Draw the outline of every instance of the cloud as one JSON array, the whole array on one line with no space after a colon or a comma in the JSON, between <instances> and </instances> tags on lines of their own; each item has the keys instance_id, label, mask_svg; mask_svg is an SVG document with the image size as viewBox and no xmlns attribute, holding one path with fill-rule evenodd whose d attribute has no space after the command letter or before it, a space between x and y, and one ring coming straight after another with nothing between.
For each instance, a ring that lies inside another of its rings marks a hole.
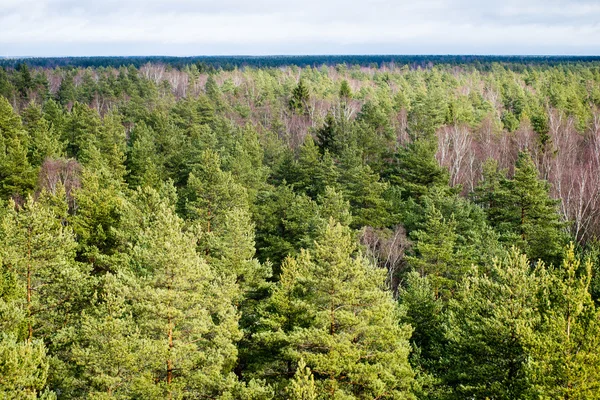
<instances>
[{"instance_id":1,"label":"cloud","mask_svg":"<svg viewBox=\"0 0 600 400\"><path fill-rule=\"evenodd\" d=\"M272 0L212 0L1 0L0 5L0 55L124 55L157 54L183 55L206 54L405 53L541 54L600 54L600 4L595 0L509 0L487 4L478 0L376 0L356 2L337 0L306 0L301 3Z\"/></svg>"}]
</instances>

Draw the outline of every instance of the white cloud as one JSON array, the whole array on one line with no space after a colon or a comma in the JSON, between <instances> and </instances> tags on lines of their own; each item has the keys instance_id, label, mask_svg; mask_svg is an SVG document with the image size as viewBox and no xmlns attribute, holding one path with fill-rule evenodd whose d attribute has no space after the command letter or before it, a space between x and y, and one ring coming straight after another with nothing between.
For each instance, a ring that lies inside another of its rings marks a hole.
<instances>
[{"instance_id":1,"label":"white cloud","mask_svg":"<svg viewBox=\"0 0 600 400\"><path fill-rule=\"evenodd\" d=\"M246 1L242 0L209 1L205 0L0 0L0 55L107 54L200 54L209 50L214 54L242 53L249 54L282 53L404 53L515 53L600 54L600 5L597 1L535 0L509 0L489 5L477 0L374 0L370 1L312 0L295 3L277 0Z\"/></svg>"}]
</instances>

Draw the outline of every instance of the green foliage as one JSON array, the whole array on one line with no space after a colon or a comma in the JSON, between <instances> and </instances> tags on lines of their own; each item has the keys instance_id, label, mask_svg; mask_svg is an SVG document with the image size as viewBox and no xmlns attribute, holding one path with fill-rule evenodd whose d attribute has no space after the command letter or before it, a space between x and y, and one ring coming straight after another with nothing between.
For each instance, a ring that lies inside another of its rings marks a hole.
<instances>
[{"instance_id":1,"label":"green foliage","mask_svg":"<svg viewBox=\"0 0 600 400\"><path fill-rule=\"evenodd\" d=\"M425 220L422 229L411 232L411 237L415 242L413 250L416 255L407 257L407 261L410 267L419 272L421 276L427 275L434 288L436 297L440 296L447 297L461 280L470 265L468 256L461 254L457 247L456 223L452 217L447 221L436 207L432 205L426 208Z\"/></svg>"},{"instance_id":2,"label":"green foliage","mask_svg":"<svg viewBox=\"0 0 600 400\"><path fill-rule=\"evenodd\" d=\"M598 398L600 332L597 305L600 291L597 241L598 229L596 139L600 101L600 72L596 59L427 56L245 57L25 60L0 59L0 121L0 398L185 399L199 398L238 399L576 399ZM569 238L570 217L577 237ZM578 241L577 246L564 247L570 238Z\"/></svg>"},{"instance_id":3,"label":"green foliage","mask_svg":"<svg viewBox=\"0 0 600 400\"><path fill-rule=\"evenodd\" d=\"M533 394L528 372L529 357L528 344L540 319L538 312L538 296L545 286L546 277L543 264L532 271L528 259L514 250L504 259L496 261L489 276L476 273L464 282L458 295L450 301L445 331L445 335L448 342L445 355L448 370L443 378L457 397L494 398L504 399L523 398L532 398Z\"/></svg>"},{"instance_id":4,"label":"green foliage","mask_svg":"<svg viewBox=\"0 0 600 400\"><path fill-rule=\"evenodd\" d=\"M17 340L14 336L3 333L0 337L0 375L2 378L0 381L0 397L8 399L22 400L31 399L55 399L54 394L44 390L48 373L49 364L47 359L46 350L42 341L38 340L21 342Z\"/></svg>"},{"instance_id":5,"label":"green foliage","mask_svg":"<svg viewBox=\"0 0 600 400\"><path fill-rule=\"evenodd\" d=\"M296 113L301 114L307 113L307 103L309 99L309 90L302 79L300 79L297 85L293 90L289 101L289 105L290 109Z\"/></svg>"},{"instance_id":6,"label":"green foliage","mask_svg":"<svg viewBox=\"0 0 600 400\"><path fill-rule=\"evenodd\" d=\"M74 261L76 244L71 229L62 225L61 221L48 205L29 197L21 208L13 202L9 202L7 211L2 221L2 246L1 255L3 270L14 275L19 290L12 300L22 316L22 329L19 333L19 338L25 338L30 341L34 338L42 338L49 340L70 318L77 310L86 294L87 268ZM16 319L13 324L20 322Z\"/></svg>"},{"instance_id":7,"label":"green foliage","mask_svg":"<svg viewBox=\"0 0 600 400\"><path fill-rule=\"evenodd\" d=\"M548 263L553 263L557 264L560 259L566 239L564 228L557 210L558 202L549 197L549 183L538 178L538 171L529 154L521 153L515 165L515 171L512 179L504 178L493 164L489 164L485 171L484 180L478 191L478 202L484 206L491 224L499 233L502 241L519 246L532 260L540 259Z\"/></svg>"},{"instance_id":8,"label":"green foliage","mask_svg":"<svg viewBox=\"0 0 600 400\"><path fill-rule=\"evenodd\" d=\"M30 163L27 157L29 144L27 132L23 129L22 124L20 119L6 99L0 97L0 198L6 199L13 195L24 197L32 191L36 178L36 171Z\"/></svg>"},{"instance_id":9,"label":"green foliage","mask_svg":"<svg viewBox=\"0 0 600 400\"><path fill-rule=\"evenodd\" d=\"M576 256L572 243L567 249L562 265L552 277L548 290L542 299L549 305L543 314L540 328L529 343L532 355L530 365L532 382L537 393L542 397L562 399L595 399L599 397L596 383L600 375L600 358L597 351L600 341L600 312L593 303L589 290L592 273L592 263L588 260L582 265L581 260Z\"/></svg>"},{"instance_id":10,"label":"green foliage","mask_svg":"<svg viewBox=\"0 0 600 400\"><path fill-rule=\"evenodd\" d=\"M195 251L196 237L183 231L183 221L176 215L170 202L161 199L156 191L149 189L137 191L134 201L139 204L138 215L145 215L136 231L130 234L130 270L139 272L132 291L132 312L146 343L145 368L142 380L134 389L136 397L153 398L200 396L213 396L223 391L233 380L231 373L236 357L235 341L240 338L235 310L232 303L235 293L235 286L232 280L217 276ZM144 212L148 206L154 211L150 216Z\"/></svg>"},{"instance_id":11,"label":"green foliage","mask_svg":"<svg viewBox=\"0 0 600 400\"><path fill-rule=\"evenodd\" d=\"M265 331L257 334L257 338L274 350L261 369L265 371L274 371L264 376L279 384L288 385L286 377L293 377L294 371L289 368L304 359L313 372L316 388L323 398L410 398L410 388L413 375L408 360L410 327L398 325L399 311L391 297L381 286L385 278L383 272L370 265L364 257L355 254L356 247L351 238L349 229L331 221L311 252L304 251L295 258L289 258L285 261L279 283L268 304L262 321ZM299 382L293 379L292 387L298 388Z\"/></svg>"}]
</instances>

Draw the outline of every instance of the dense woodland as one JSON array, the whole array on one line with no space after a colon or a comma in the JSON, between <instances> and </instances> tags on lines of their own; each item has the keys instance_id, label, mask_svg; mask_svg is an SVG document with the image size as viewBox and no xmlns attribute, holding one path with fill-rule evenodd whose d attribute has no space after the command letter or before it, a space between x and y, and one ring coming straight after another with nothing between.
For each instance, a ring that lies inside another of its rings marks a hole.
<instances>
[{"instance_id":1,"label":"dense woodland","mask_svg":"<svg viewBox=\"0 0 600 400\"><path fill-rule=\"evenodd\" d=\"M600 391L600 62L526 63L512 65L460 63L295 66L221 68L194 62L182 67L156 62L135 66L53 67L15 63L0 69L0 396L9 399L534 399L599 399Z\"/></svg>"}]
</instances>

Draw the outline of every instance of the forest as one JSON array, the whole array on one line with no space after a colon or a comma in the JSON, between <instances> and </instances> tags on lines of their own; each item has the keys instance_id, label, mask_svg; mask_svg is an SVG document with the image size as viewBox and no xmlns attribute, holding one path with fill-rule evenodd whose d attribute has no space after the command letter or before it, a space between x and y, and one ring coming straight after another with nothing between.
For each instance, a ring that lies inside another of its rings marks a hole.
<instances>
[{"instance_id":1,"label":"forest","mask_svg":"<svg viewBox=\"0 0 600 400\"><path fill-rule=\"evenodd\" d=\"M470 59L450 58L348 61L334 56L330 59L314 58L301 65L275 58L251 62L145 59L119 66L123 59L22 62L4 59L0 68L0 399L305 399L600 399L600 63L596 60L529 58Z\"/></svg>"}]
</instances>

